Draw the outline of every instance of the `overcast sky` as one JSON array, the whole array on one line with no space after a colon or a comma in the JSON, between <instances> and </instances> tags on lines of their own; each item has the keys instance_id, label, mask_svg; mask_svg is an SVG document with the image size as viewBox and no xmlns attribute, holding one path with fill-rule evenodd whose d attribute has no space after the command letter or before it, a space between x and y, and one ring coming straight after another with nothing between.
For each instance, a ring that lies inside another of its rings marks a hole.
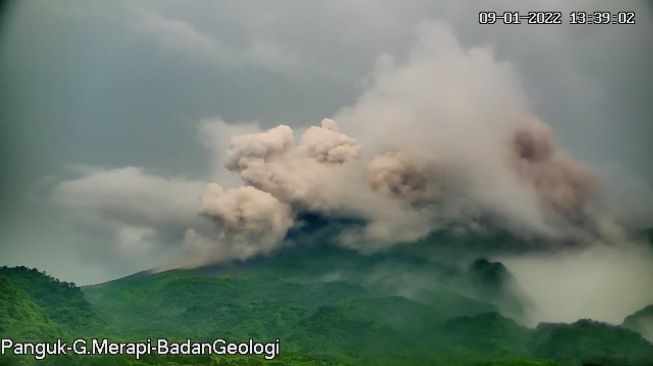
<instances>
[{"instance_id":1,"label":"overcast sky","mask_svg":"<svg viewBox=\"0 0 653 366\"><path fill-rule=\"evenodd\" d=\"M599 175L608 201L620 220L642 227L653 227L653 41L653 8L650 2L627 2L619 9L610 2L587 1L547 3L494 1L482 9L468 3L421 1L348 1L310 2L298 1L139 1L101 1L21 2L4 8L0 26L0 222L0 264L35 266L65 280L88 284L122 276L157 265L175 254L174 246L159 247L160 236L149 235L148 226L126 229L113 224L101 227L79 219L79 209L92 200L89 196L68 197L60 183L94 172L131 167L123 171L125 177L145 171L174 180L174 189L201 194L196 182L210 180L214 172L201 121L254 122L265 128L283 122L293 127L308 126L353 104L369 85L371 74L386 54L401 62L411 50L420 24L438 19L449 23L462 47L491 46L498 61L513 65L534 113L553 128L558 142L579 160L590 163ZM529 10L562 9L566 23L569 10L635 10L637 25L478 25L478 10ZM142 253L120 246L139 241ZM101 214L126 216L119 206ZM171 227L176 216L155 219ZM148 194L135 188L136 200ZM174 231L164 240L176 241Z\"/></svg>"}]
</instances>

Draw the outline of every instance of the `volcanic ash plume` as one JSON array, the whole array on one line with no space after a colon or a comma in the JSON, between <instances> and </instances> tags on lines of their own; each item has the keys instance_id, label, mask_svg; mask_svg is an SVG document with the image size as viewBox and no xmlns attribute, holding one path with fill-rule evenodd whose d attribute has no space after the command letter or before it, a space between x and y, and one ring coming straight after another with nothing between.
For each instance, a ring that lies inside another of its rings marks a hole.
<instances>
[{"instance_id":1,"label":"volcanic ash plume","mask_svg":"<svg viewBox=\"0 0 653 366\"><path fill-rule=\"evenodd\" d=\"M356 140L339 132L335 120L323 119L321 127L313 126L305 131L298 146L294 142L293 132L287 125L281 125L264 132L233 137L228 151L227 168L237 173L245 183L271 194L281 201L317 210L325 210L339 206L339 201L337 195L341 185L346 184L346 176L349 169L349 163L358 159L360 154L360 148Z\"/></svg>"},{"instance_id":2,"label":"volcanic ash plume","mask_svg":"<svg viewBox=\"0 0 653 366\"><path fill-rule=\"evenodd\" d=\"M388 153L374 156L367 166L368 176L368 183L373 190L385 196L393 198L402 198L414 203L434 200L441 195L446 178L435 164L429 164L414 157L401 153Z\"/></svg>"},{"instance_id":3,"label":"volcanic ash plume","mask_svg":"<svg viewBox=\"0 0 653 366\"><path fill-rule=\"evenodd\" d=\"M565 151L554 146L551 130L545 125L539 124L518 129L513 135L513 149L515 161L515 167L519 175L533 185L544 202L549 208L565 215L577 214L584 206L595 192L595 179L589 166L571 159Z\"/></svg>"},{"instance_id":4,"label":"volcanic ash plume","mask_svg":"<svg viewBox=\"0 0 653 366\"><path fill-rule=\"evenodd\" d=\"M191 257L208 262L238 259L245 259L257 254L268 254L279 244L293 223L289 206L279 201L270 194L249 186L230 189L226 189L212 182L207 188L201 200L201 212L215 224L215 231L206 236L192 229L186 233L185 248Z\"/></svg>"},{"instance_id":5,"label":"volcanic ash plume","mask_svg":"<svg viewBox=\"0 0 653 366\"><path fill-rule=\"evenodd\" d=\"M403 64L397 65L385 55L384 66L379 68L369 89L351 106L335 114L346 135L333 119L323 119L319 126L307 127L296 144L293 130L285 124L265 131L233 136L226 155L226 167L237 175L247 187L227 191L212 184L204 195L202 211L214 221L220 235L229 239L216 241L227 248L228 257L243 258L256 253L267 253L280 241L298 213L307 211L328 217L354 219L357 224L343 231L339 244L368 252L403 242L413 241L450 225L475 224L480 221L498 223L518 235L569 241L592 241L611 219L598 206L595 180L589 167L574 160L555 144L551 130L530 111L517 77L510 65L496 61L490 48L463 49L445 24L435 22L420 26L418 43Z\"/></svg>"},{"instance_id":6,"label":"volcanic ash plume","mask_svg":"<svg viewBox=\"0 0 653 366\"><path fill-rule=\"evenodd\" d=\"M353 138L339 132L338 127L335 121L331 119L323 119L321 123L321 127L312 126L303 134L299 148L300 150L304 150L307 156L316 160L321 163L340 164L357 159L360 155L360 147L357 141Z\"/></svg>"}]
</instances>

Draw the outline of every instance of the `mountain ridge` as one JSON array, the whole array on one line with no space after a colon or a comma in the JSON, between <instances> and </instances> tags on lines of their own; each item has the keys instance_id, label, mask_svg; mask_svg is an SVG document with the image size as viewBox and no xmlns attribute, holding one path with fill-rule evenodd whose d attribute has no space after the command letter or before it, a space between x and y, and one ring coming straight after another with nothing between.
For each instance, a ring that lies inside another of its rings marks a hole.
<instances>
[{"instance_id":1,"label":"mountain ridge","mask_svg":"<svg viewBox=\"0 0 653 366\"><path fill-rule=\"evenodd\" d=\"M44 315L35 319L31 327L50 324L66 337L80 334L124 340L153 338L210 340L219 337L235 340L254 338L263 341L281 338L283 351L278 365L406 365L429 364L470 365L577 365L584 364L650 366L653 361L653 346L638 333L623 327L587 320L570 323L540 323L535 329L519 325L518 306L528 306L513 285L514 277L505 265L482 256L437 260L427 242L412 246L408 245L370 255L362 255L346 249L320 246L287 249L272 257L262 257L252 262L212 265L186 270L142 271L126 277L82 288L55 279L41 271L24 267L0 269L1 304L15 303L36 309ZM41 364L92 365L183 365L204 364L227 365L257 365L260 360L251 358L177 357L151 356L137 362L128 357L70 358L53 358ZM10 313L0 311L0 337L17 323ZM10 358L10 365L33 365L25 358ZM71 309L89 315L78 320L67 317Z\"/></svg>"}]
</instances>

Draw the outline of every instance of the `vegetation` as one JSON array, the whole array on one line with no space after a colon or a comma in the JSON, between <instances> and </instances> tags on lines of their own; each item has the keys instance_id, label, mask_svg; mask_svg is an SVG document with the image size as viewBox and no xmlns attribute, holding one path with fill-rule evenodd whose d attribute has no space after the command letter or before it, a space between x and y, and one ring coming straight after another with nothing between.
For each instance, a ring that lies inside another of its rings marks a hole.
<instances>
[{"instance_id":1,"label":"vegetation","mask_svg":"<svg viewBox=\"0 0 653 366\"><path fill-rule=\"evenodd\" d=\"M57 337L108 337L114 340L142 341L149 338L209 340L220 337L236 341L252 338L263 341L281 338L281 356L269 362L260 356L245 357L193 356L148 356L139 360L126 356L82 357L50 357L41 362L22 356L0 358L0 365L375 365L522 365L539 366L595 364L604 365L653 365L653 347L636 332L585 319L571 324L541 324L535 329L529 329L502 315L502 298L516 301L505 284L513 278L503 265L480 259L463 268L424 259L424 252L418 256L402 247L397 253L362 256L342 250L316 248L312 251L295 251L270 259L265 258L245 263L157 273L142 273L123 279L81 289L73 284L59 281L38 270L25 268L0 268L0 336L23 340L51 340Z\"/></svg>"},{"instance_id":2,"label":"vegetation","mask_svg":"<svg viewBox=\"0 0 653 366\"><path fill-rule=\"evenodd\" d=\"M623 326L627 328L635 331L641 334L650 341L653 342L653 304L647 306L640 310L630 315L624 319Z\"/></svg>"}]
</instances>

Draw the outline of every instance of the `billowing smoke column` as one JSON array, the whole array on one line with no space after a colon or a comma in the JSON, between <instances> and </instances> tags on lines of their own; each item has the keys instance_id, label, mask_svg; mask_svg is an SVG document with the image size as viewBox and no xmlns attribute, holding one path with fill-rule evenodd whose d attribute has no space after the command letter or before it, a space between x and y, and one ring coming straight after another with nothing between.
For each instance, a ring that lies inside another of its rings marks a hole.
<instances>
[{"instance_id":1,"label":"billowing smoke column","mask_svg":"<svg viewBox=\"0 0 653 366\"><path fill-rule=\"evenodd\" d=\"M340 133L334 120L324 119L320 127L312 126L305 131L298 145L294 143L293 131L283 124L267 131L233 137L228 152L227 168L238 173L246 186L227 190L212 182L202 197L201 211L216 225L217 231L208 238L191 229L187 234L186 246L189 251L211 260L245 259L253 255L269 253L278 246L293 223L293 215L304 210L317 211L327 216L352 217L367 221L366 227L345 231L341 238L341 244L365 251L375 250L398 242L419 239L444 224L469 219L468 212L494 213L492 208L474 200L470 176L458 171L459 167L432 158L400 152L389 152L373 155L367 162L361 161L361 148L355 139ZM594 181L589 168L572 160L553 144L551 134L545 125L536 124L516 129L504 140L505 158L503 164L526 189L532 189L542 215L560 220L584 214L585 204L592 199Z\"/></svg>"},{"instance_id":2,"label":"billowing smoke column","mask_svg":"<svg viewBox=\"0 0 653 366\"><path fill-rule=\"evenodd\" d=\"M359 159L360 148L356 140L339 132L334 120L324 119L321 127L311 126L303 135L299 145L295 145L293 131L287 126L281 125L261 133L249 134L234 137L227 152L227 169L237 172L245 183L270 193L282 201L299 204L304 204L311 208L327 207L333 204L321 191L330 183L344 183L342 182L330 182L333 174L341 174L343 164Z\"/></svg>"},{"instance_id":3,"label":"billowing smoke column","mask_svg":"<svg viewBox=\"0 0 653 366\"><path fill-rule=\"evenodd\" d=\"M422 202L436 199L440 194L444 184L444 176L438 176L438 168L434 165L427 165L401 153L389 153L375 156L368 164L368 181L372 189L388 197L397 198L403 198L411 202Z\"/></svg>"},{"instance_id":4,"label":"billowing smoke column","mask_svg":"<svg viewBox=\"0 0 653 366\"><path fill-rule=\"evenodd\" d=\"M595 179L589 167L574 160L554 143L551 130L530 112L516 76L509 65L495 61L490 49L484 48L465 50L459 45L448 27L439 23L428 23L419 28L420 42L402 66L387 57L381 57L372 87L353 105L335 116L353 136L343 133L333 119L323 119L320 125L307 128L296 144L293 129L283 124L266 131L233 136L226 154L226 168L239 176L245 187L226 189L211 184L202 198L202 212L214 223L215 233L192 231L187 232L186 245L214 260L243 259L259 253L268 253L279 245L298 212L311 211L329 217L355 218L364 223L344 231L339 239L342 245L368 252L399 243L418 239L451 224L465 225L484 217L492 217L517 234L575 241L597 240L605 215L598 209Z\"/></svg>"},{"instance_id":5,"label":"billowing smoke column","mask_svg":"<svg viewBox=\"0 0 653 366\"><path fill-rule=\"evenodd\" d=\"M555 147L552 140L552 134L546 125L538 124L515 130L513 137L513 145L515 161L515 168L519 176L523 177L528 183L533 185L548 208L567 215L575 213L582 209L592 195L595 188L594 177L589 167L573 160L563 151Z\"/></svg>"},{"instance_id":6,"label":"billowing smoke column","mask_svg":"<svg viewBox=\"0 0 653 366\"><path fill-rule=\"evenodd\" d=\"M225 189L217 184L211 182L201 200L201 212L215 224L217 229L212 238L208 239L192 229L186 232L185 248L190 257L198 261L226 261L234 259L245 259L253 255L270 253L281 241L293 223L288 205L279 201L270 194L249 186L230 189Z\"/></svg>"},{"instance_id":7,"label":"billowing smoke column","mask_svg":"<svg viewBox=\"0 0 653 366\"><path fill-rule=\"evenodd\" d=\"M330 119L323 119L321 123L321 127L312 126L303 134L299 148L309 157L321 163L336 164L340 164L357 159L360 155L360 146L356 140L339 132L338 127L335 121Z\"/></svg>"}]
</instances>

